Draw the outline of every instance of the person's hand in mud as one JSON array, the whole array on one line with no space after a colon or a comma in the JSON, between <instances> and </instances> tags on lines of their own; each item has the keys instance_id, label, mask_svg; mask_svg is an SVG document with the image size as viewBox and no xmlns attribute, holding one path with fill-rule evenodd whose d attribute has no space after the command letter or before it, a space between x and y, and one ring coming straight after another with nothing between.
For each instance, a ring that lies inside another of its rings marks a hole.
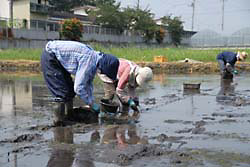
<instances>
[{"instance_id":1,"label":"person's hand in mud","mask_svg":"<svg viewBox=\"0 0 250 167\"><path fill-rule=\"evenodd\" d=\"M136 104L133 99L129 99L128 103L130 108L134 110L135 111L139 111L139 110Z\"/></svg>"},{"instance_id":2,"label":"person's hand in mud","mask_svg":"<svg viewBox=\"0 0 250 167\"><path fill-rule=\"evenodd\" d=\"M100 112L100 105L96 103L92 103L90 106L90 108L93 112L98 113Z\"/></svg>"},{"instance_id":3,"label":"person's hand in mud","mask_svg":"<svg viewBox=\"0 0 250 167\"><path fill-rule=\"evenodd\" d=\"M139 98L137 97L133 97L135 98L132 98L136 105L137 106L139 106Z\"/></svg>"}]
</instances>

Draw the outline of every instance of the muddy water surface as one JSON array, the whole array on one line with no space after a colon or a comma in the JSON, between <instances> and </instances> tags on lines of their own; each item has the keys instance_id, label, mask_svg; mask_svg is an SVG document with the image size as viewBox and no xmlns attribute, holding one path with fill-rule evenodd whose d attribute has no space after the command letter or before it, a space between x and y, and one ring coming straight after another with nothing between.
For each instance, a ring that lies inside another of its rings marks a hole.
<instances>
[{"instance_id":1,"label":"muddy water surface","mask_svg":"<svg viewBox=\"0 0 250 167\"><path fill-rule=\"evenodd\" d=\"M123 121L101 121L91 124L77 123L73 125L64 127L53 127L53 110L54 104L50 100L50 96L41 76L20 77L2 74L0 80L0 167L60 167L103 166L107 167L122 166L154 166L158 167L165 166L250 166L250 90L249 86L250 76L236 76L233 81L222 81L218 75L172 75L158 74L154 76L154 81L146 88L138 89L141 114L135 118L123 119ZM189 91L183 90L183 83L201 83L200 91ZM103 92L99 82L95 83L95 93L97 100L103 96ZM77 97L74 102L76 107L83 105Z\"/></svg>"}]
</instances>

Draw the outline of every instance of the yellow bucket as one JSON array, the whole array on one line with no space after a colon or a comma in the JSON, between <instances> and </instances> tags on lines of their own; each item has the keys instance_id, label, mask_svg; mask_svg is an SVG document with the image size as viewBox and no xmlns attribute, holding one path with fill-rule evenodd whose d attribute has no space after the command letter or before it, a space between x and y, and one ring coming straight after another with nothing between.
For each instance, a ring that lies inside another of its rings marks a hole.
<instances>
[{"instance_id":1,"label":"yellow bucket","mask_svg":"<svg viewBox=\"0 0 250 167\"><path fill-rule=\"evenodd\" d=\"M158 62L159 63L163 62L167 62L167 58L164 56L154 56L154 62Z\"/></svg>"}]
</instances>

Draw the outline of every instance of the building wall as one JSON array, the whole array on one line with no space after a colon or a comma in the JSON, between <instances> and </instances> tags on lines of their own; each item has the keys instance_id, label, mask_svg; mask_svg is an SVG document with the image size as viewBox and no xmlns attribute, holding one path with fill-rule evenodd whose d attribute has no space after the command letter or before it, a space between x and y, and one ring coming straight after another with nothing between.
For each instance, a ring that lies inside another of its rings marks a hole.
<instances>
[{"instance_id":1,"label":"building wall","mask_svg":"<svg viewBox=\"0 0 250 167\"><path fill-rule=\"evenodd\" d=\"M13 17L16 19L27 19L29 22L30 18L30 1L28 0L17 0L19 1L14 1L13 6Z\"/></svg>"},{"instance_id":2,"label":"building wall","mask_svg":"<svg viewBox=\"0 0 250 167\"><path fill-rule=\"evenodd\" d=\"M41 4L48 5L48 0L41 0ZM30 0L31 3L35 3L38 4L38 0Z\"/></svg>"},{"instance_id":3,"label":"building wall","mask_svg":"<svg viewBox=\"0 0 250 167\"><path fill-rule=\"evenodd\" d=\"M30 13L30 19L33 20L42 20L47 21L48 19L48 15L41 14L37 13Z\"/></svg>"},{"instance_id":4,"label":"building wall","mask_svg":"<svg viewBox=\"0 0 250 167\"><path fill-rule=\"evenodd\" d=\"M0 8L0 17L5 18L9 18L10 16L9 5L9 1L7 0L0 0L0 5L1 3Z\"/></svg>"}]
</instances>

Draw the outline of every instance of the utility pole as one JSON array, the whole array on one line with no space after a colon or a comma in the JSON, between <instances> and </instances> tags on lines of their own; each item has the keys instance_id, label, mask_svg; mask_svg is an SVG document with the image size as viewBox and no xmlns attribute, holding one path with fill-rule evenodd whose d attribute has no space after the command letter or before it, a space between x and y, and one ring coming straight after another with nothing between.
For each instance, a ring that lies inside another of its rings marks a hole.
<instances>
[{"instance_id":1,"label":"utility pole","mask_svg":"<svg viewBox=\"0 0 250 167\"><path fill-rule=\"evenodd\" d=\"M224 29L224 4L225 0L222 0L222 21L221 28L223 32Z\"/></svg>"},{"instance_id":2,"label":"utility pole","mask_svg":"<svg viewBox=\"0 0 250 167\"><path fill-rule=\"evenodd\" d=\"M197 0L193 0L192 4L191 5L192 9L193 7L192 18L192 26L191 30L193 31L194 27L194 23L195 9L195 1Z\"/></svg>"},{"instance_id":3,"label":"utility pole","mask_svg":"<svg viewBox=\"0 0 250 167\"><path fill-rule=\"evenodd\" d=\"M137 8L139 11L140 7L140 0L137 0Z\"/></svg>"},{"instance_id":4,"label":"utility pole","mask_svg":"<svg viewBox=\"0 0 250 167\"><path fill-rule=\"evenodd\" d=\"M10 23L12 29L13 27L13 0L9 0L9 10L10 14L9 12L10 16L10 20L11 24Z\"/></svg>"}]
</instances>

